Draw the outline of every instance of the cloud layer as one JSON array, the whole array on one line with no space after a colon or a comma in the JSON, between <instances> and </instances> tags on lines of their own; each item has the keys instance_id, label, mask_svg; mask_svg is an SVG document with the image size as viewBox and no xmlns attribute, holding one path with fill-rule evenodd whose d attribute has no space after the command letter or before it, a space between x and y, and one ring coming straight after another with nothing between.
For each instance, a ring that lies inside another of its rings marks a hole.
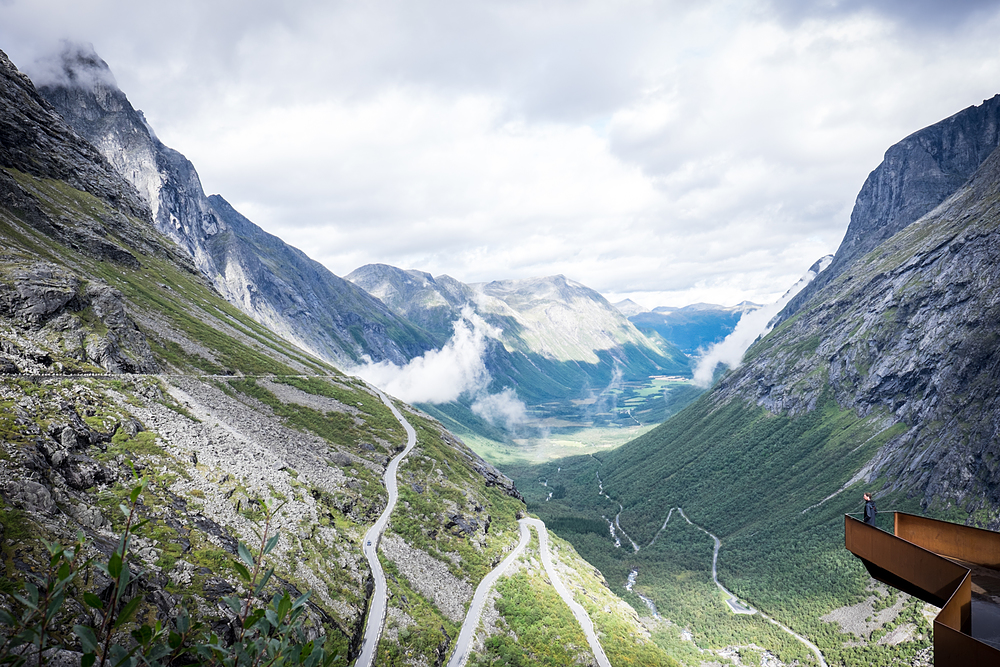
<instances>
[{"instance_id":1,"label":"cloud layer","mask_svg":"<svg viewBox=\"0 0 1000 667\"><path fill-rule=\"evenodd\" d=\"M461 0L273 3L256 0L157 4L106 0L0 0L0 46L25 71L64 38L92 42L136 107L142 109L162 140L192 158L208 191L221 193L247 216L343 275L365 263L382 262L473 282L563 273L616 299L628 296L648 307L695 302L773 301L819 256L837 249L857 192L888 146L910 133L998 92L1000 7L968 0L948 4L886 0L875 2L712 1L704 3L593 2L493 3Z\"/></svg>"},{"instance_id":2,"label":"cloud layer","mask_svg":"<svg viewBox=\"0 0 1000 667\"><path fill-rule=\"evenodd\" d=\"M740 365L747 349L761 336L770 332L773 327L772 321L785 305L822 271L829 267L833 256L828 256L819 261L818 272L811 269L775 302L752 311L743 314L733 331L723 340L710 346L698 356L692 379L697 386L706 387L711 385L717 368L721 364L729 368L735 368Z\"/></svg>"},{"instance_id":3,"label":"cloud layer","mask_svg":"<svg viewBox=\"0 0 1000 667\"><path fill-rule=\"evenodd\" d=\"M351 374L356 375L407 403L449 403L465 396L471 399L473 412L494 424L512 428L526 420L526 407L509 387L496 394L489 394L488 387L492 379L485 365L485 357L489 339L499 340L501 331L487 323L468 306L454 324L453 337L439 350L432 350L401 367L387 361L366 364L349 370Z\"/></svg>"}]
</instances>

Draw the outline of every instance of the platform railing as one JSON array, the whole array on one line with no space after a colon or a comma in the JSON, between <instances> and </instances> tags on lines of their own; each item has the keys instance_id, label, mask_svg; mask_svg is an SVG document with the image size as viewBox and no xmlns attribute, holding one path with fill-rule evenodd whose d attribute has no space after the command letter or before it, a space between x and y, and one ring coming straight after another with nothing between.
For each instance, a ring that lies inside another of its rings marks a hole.
<instances>
[{"instance_id":1,"label":"platform railing","mask_svg":"<svg viewBox=\"0 0 1000 667\"><path fill-rule=\"evenodd\" d=\"M934 663L936 667L959 667L969 665L1000 664L1000 651L972 637L971 573L969 569L951 561L946 556L974 564L995 567L1000 555L1000 534L896 511L894 522L895 535L845 515L845 547L864 562L872 577L942 609L934 621Z\"/></svg>"}]
</instances>

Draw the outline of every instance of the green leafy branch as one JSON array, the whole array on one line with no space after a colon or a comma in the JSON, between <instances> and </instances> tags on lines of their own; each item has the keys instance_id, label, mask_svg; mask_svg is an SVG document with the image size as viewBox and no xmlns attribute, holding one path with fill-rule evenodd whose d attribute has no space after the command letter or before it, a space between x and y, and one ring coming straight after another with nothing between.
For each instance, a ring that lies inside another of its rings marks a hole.
<instances>
[{"instance_id":1,"label":"green leafy branch","mask_svg":"<svg viewBox=\"0 0 1000 667\"><path fill-rule=\"evenodd\" d=\"M144 479L130 491L129 503L119 505L127 521L116 549L107 561L93 565L111 580L110 592L104 599L92 592L83 592L83 602L101 617L97 627L78 624L71 629L82 649L81 667L168 667L179 662L228 667L270 667L297 665L304 667L327 667L340 656L326 654L324 634L309 641L304 624L310 591L294 600L287 593L274 595L266 607L259 602L274 573L274 567L266 567L265 559L279 543L280 533L270 534L273 517L282 506L270 507L264 502L265 519L256 555L241 541L233 567L248 587L244 598L230 596L222 599L236 616L240 632L232 645L227 645L214 633L207 634L203 623L193 620L184 607L170 623L141 624L129 633L126 646L115 641L136 613L143 597L137 594L125 601L127 588L136 580L127 558L132 534L149 520L137 521L139 500L149 481ZM72 548L44 542L49 554L49 567L44 579L23 582L23 594L13 596L14 614L0 609L0 625L6 628L0 650L0 664L21 667L34 655L34 663L41 667L47 663L46 652L52 649L74 650L67 642L68 634L56 620L77 575L91 564L92 560L80 561L86 545L82 531Z\"/></svg>"}]
</instances>

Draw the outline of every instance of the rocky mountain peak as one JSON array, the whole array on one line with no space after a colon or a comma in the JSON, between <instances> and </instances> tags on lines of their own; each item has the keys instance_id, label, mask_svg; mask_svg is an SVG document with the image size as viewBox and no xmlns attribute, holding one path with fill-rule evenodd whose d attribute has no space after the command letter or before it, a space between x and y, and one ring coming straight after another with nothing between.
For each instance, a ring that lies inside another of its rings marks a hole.
<instances>
[{"instance_id":1,"label":"rocky mountain peak","mask_svg":"<svg viewBox=\"0 0 1000 667\"><path fill-rule=\"evenodd\" d=\"M196 169L183 156L163 145L155 136L142 114L133 108L127 97L118 87L110 68L89 45L66 43L58 55L41 61L32 73L37 78L38 90L81 135L92 143L119 173L133 185L150 207L157 228L187 251L204 274L210 276L218 272L212 257L204 247L205 238L225 228L206 201Z\"/></svg>"},{"instance_id":2,"label":"rocky mountain peak","mask_svg":"<svg viewBox=\"0 0 1000 667\"><path fill-rule=\"evenodd\" d=\"M612 305L627 317L650 311L648 309L630 299L625 299L615 303Z\"/></svg>"},{"instance_id":3,"label":"rocky mountain peak","mask_svg":"<svg viewBox=\"0 0 1000 667\"><path fill-rule=\"evenodd\" d=\"M971 106L946 119L913 133L888 149L881 164L870 173L857 198L846 234L829 268L794 298L781 313L780 319L788 319L819 290L842 274L856 261L884 241L934 209L963 185L1000 143L1000 93L976 106Z\"/></svg>"},{"instance_id":4,"label":"rocky mountain peak","mask_svg":"<svg viewBox=\"0 0 1000 667\"><path fill-rule=\"evenodd\" d=\"M11 168L36 177L61 180L106 202L121 213L143 219L149 219L148 208L132 187L108 167L108 163L92 145L78 135L37 91L31 81L14 66L4 53L0 52L0 166Z\"/></svg>"},{"instance_id":5,"label":"rocky mountain peak","mask_svg":"<svg viewBox=\"0 0 1000 667\"><path fill-rule=\"evenodd\" d=\"M91 143L118 174L129 182L147 204L157 229L184 249L199 270L228 301L295 344L331 362L348 365L366 355L373 359L401 363L431 347L428 335L393 315L383 304L248 220L218 195L206 196L194 165L180 153L164 145L118 87L108 65L87 45L66 44L58 55L36 66L40 93L82 137Z\"/></svg>"}]
</instances>

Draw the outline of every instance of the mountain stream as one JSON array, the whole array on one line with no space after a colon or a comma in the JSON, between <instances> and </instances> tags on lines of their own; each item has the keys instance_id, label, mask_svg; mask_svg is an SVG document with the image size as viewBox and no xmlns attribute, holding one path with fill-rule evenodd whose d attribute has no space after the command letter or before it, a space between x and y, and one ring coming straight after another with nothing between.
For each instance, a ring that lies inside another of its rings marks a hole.
<instances>
[{"instance_id":1,"label":"mountain stream","mask_svg":"<svg viewBox=\"0 0 1000 667\"><path fill-rule=\"evenodd\" d=\"M701 526L691 521L679 506L670 509L662 526L647 546L652 546L660 535L666 528L675 511L688 523L712 538L714 545L712 561L712 580L726 597L726 604L734 614L752 615L757 614L784 631L806 646L816 657L820 667L828 667L820 649L812 642L774 619L742 602L719 582L717 574L717 562L722 540ZM616 549L622 545L616 534L616 527L631 543L636 553L641 549L625 532L620 526L620 517L623 510L622 505L618 502L619 510L613 522L602 516L608 522L611 535L615 542ZM636 592L634 593L646 604L655 619L660 617L654 601ZM631 593L639 571L634 567L629 573L625 587ZM615 503L605 492L598 472L597 478L600 495Z\"/></svg>"}]
</instances>

